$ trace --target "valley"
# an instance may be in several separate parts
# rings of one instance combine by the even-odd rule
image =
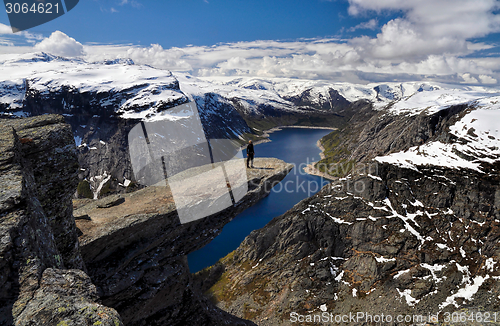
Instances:
[[[95,62],[59,57],[39,52],[20,56],[0,55],[0,112],[2,128],[1,223],[2,289],[2,308],[22,326],[32,318],[80,320],[79,309],[96,309],[107,318],[94,319],[104,324],[146,325],[288,325],[292,316],[328,313],[342,315],[354,311],[400,315],[488,312],[500,310],[498,262],[500,258],[500,132],[500,92],[493,87],[414,82],[373,84],[366,85],[283,78],[196,77],[121,60]],[[189,154],[216,166],[213,150],[217,140],[231,140],[241,148],[249,141],[266,142],[269,130],[280,126],[327,127],[336,130],[308,130],[317,136],[309,145],[318,154],[312,165],[330,180],[312,193],[294,197],[293,203],[250,230],[220,260],[192,275],[187,256],[208,245],[234,217],[249,207],[273,201],[271,189],[293,176],[293,160],[258,157],[255,165],[264,169],[244,170],[247,193],[236,199],[237,188],[229,182],[229,166],[224,172],[223,190],[231,189],[230,204],[204,218],[183,222],[168,187],[141,184],[130,155],[130,132],[141,125],[147,147],[168,135],[152,127],[181,120],[183,128],[191,126],[177,108],[189,104],[197,109],[192,119],[203,128],[193,133],[199,141],[185,153],[168,162],[188,195],[185,202],[196,208],[211,194],[214,202],[223,202],[215,181],[206,186],[194,177],[211,168],[191,165],[185,173]],[[279,149],[287,153],[287,141],[306,149],[296,138],[311,140],[297,132],[281,143]],[[185,140],[182,133],[171,133],[168,142],[181,144]],[[62,280],[78,279],[82,286],[76,290]],[[320,138],[324,156],[320,157],[315,142]],[[85,298],[84,303],[74,303],[77,294]],[[57,304],[65,301],[66,316]]]

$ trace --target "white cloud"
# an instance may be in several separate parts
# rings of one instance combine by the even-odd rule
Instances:
[[[479,78],[483,84],[496,84],[498,80],[490,76],[486,75],[479,75]]]
[[[450,53],[462,55],[471,51],[467,44],[467,40],[483,36],[500,31],[500,16],[494,13],[500,6],[498,0],[430,0],[410,1],[388,0],[349,0],[349,12],[352,16],[373,11],[380,13],[384,11],[403,12],[403,17],[392,20],[382,27],[381,33],[375,38],[362,37],[353,40],[353,44],[359,47],[365,56],[372,56],[378,58],[390,58],[410,60],[419,60],[428,55]]]
[[[348,29],[348,31],[352,32],[359,29],[366,29],[375,30],[378,26],[378,20],[376,19],[370,19],[369,21],[361,23],[355,26]]]
[[[472,77],[469,73],[466,73],[461,76],[465,82],[465,83],[474,84],[480,83],[479,82],[476,78]]]
[[[424,35],[410,22],[406,20],[398,18],[390,21],[382,27],[381,33],[377,34],[377,38],[362,37],[354,38],[349,42],[361,53],[363,57],[381,58],[399,60],[416,61],[421,60],[430,55],[448,53],[465,54],[469,52],[465,40],[459,40],[449,37],[445,37],[431,40]]]
[[[127,5],[127,4],[132,6],[136,8],[138,8],[142,7],[142,4],[134,0],[121,0],[121,2],[119,4],[120,6]]]
[[[10,26],[0,23],[0,35],[5,34],[12,34],[12,28]]]
[[[59,31],[54,31],[50,36],[34,46],[34,49],[37,51],[47,52],[56,55],[60,56],[73,57],[80,56],[84,55],[83,45],[74,39]]]
[[[148,48],[143,48],[133,47],[128,49],[126,56],[127,57],[138,63],[145,64],[165,69],[174,70],[191,70],[192,68],[185,60],[181,59],[185,54],[181,49],[174,48],[166,50],[157,44],[153,44]]]
[[[336,39],[314,39],[290,42],[268,41],[241,42],[212,46],[190,46],[182,48],[163,49],[160,45],[152,45],[148,47],[141,47],[129,45],[116,46],[104,45],[88,45],[84,47],[86,53],[85,59],[91,61],[100,61],[106,59],[129,58],[138,64],[145,64],[174,71],[188,71],[197,76],[251,76],[274,77],[292,77],[343,81],[360,82],[405,80],[429,80],[433,78],[439,81],[462,82],[469,76],[468,82],[473,82],[492,83],[500,77],[500,58],[462,58],[452,54],[435,54],[424,56],[419,60],[406,60],[403,55],[398,59],[384,57],[364,56],[367,50],[359,47],[353,42],[346,42]],[[477,45],[478,49],[486,48],[486,45]]]

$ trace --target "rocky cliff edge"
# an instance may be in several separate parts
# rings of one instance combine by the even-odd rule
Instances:
[[[116,311],[98,303],[97,290],[85,272],[85,267],[80,252],[72,209],[71,197],[76,187],[78,163],[71,129],[60,116],[48,115],[28,119],[0,121],[0,305],[0,325],[122,325],[120,317]]]
[[[217,308],[207,300],[193,283],[186,258],[187,254],[202,247],[220,233],[223,226],[239,213],[269,193],[273,186],[284,178],[293,166],[276,159],[256,159],[255,164],[261,168],[247,171],[248,192],[232,206],[205,218],[185,224],[181,224],[169,187],[149,187],[133,193],[112,196],[99,200],[71,200],[77,184],[79,167],[71,129],[59,115],[45,115],[28,119],[0,120],[0,325],[122,325],[122,320],[128,325],[253,325],[253,323],[233,316]],[[196,182],[187,186],[196,188]]]
[[[117,309],[127,325],[252,325],[252,323],[235,317],[215,307],[203,296],[198,287],[194,285],[187,261],[186,255],[204,246],[220,233],[224,225],[231,221],[236,215],[266,196],[271,191],[272,187],[286,176],[293,166],[277,159],[269,158],[256,158],[255,165],[259,168],[247,170],[248,192],[234,205],[205,218],[185,224],[180,223],[171,191],[168,187],[150,187],[128,194],[116,195],[97,201],[75,200],[76,209],[74,213],[81,233],[80,238],[82,255],[92,279],[102,291],[103,303]],[[196,189],[197,179],[185,186],[191,189]],[[184,172],[188,174],[196,173],[191,169]]]

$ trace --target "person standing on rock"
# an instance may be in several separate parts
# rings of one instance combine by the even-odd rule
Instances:
[[[254,168],[253,162],[254,160],[254,147],[252,141],[253,140],[249,140],[249,142],[247,146],[247,160],[246,165],[247,163],[247,168],[250,168],[249,164],[251,160],[251,167]]]

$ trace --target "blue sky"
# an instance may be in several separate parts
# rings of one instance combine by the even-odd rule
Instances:
[[[78,56],[90,61],[119,58],[131,58],[137,63],[149,64],[160,68],[186,72],[200,76],[249,76],[344,80],[356,82],[411,80],[432,80],[462,83],[496,85],[500,79],[500,0],[302,0],[251,1],[191,0],[176,1],[116,0],[82,0],[72,11],[48,23],[14,35],[8,30],[8,19],[5,11],[0,11],[0,53],[20,53],[42,51],[64,56]]]
[[[293,40],[301,38],[311,38],[346,35],[375,34],[373,30],[367,29],[348,32],[347,30],[365,21],[366,17],[354,17],[347,14],[349,5],[348,1],[302,0],[260,0],[248,1],[236,0],[228,1],[218,0],[134,1],[112,0],[82,0],[74,10],[59,18],[40,26],[31,29],[30,32],[49,36],[52,32],[59,30],[83,43],[91,42],[120,44],[127,43],[146,45],[157,43],[165,47],[182,47],[190,44],[197,45],[213,45],[219,43],[261,40]],[[0,16],[0,23],[8,25],[8,17],[3,10]],[[388,20],[390,15],[381,15],[381,20]]]

